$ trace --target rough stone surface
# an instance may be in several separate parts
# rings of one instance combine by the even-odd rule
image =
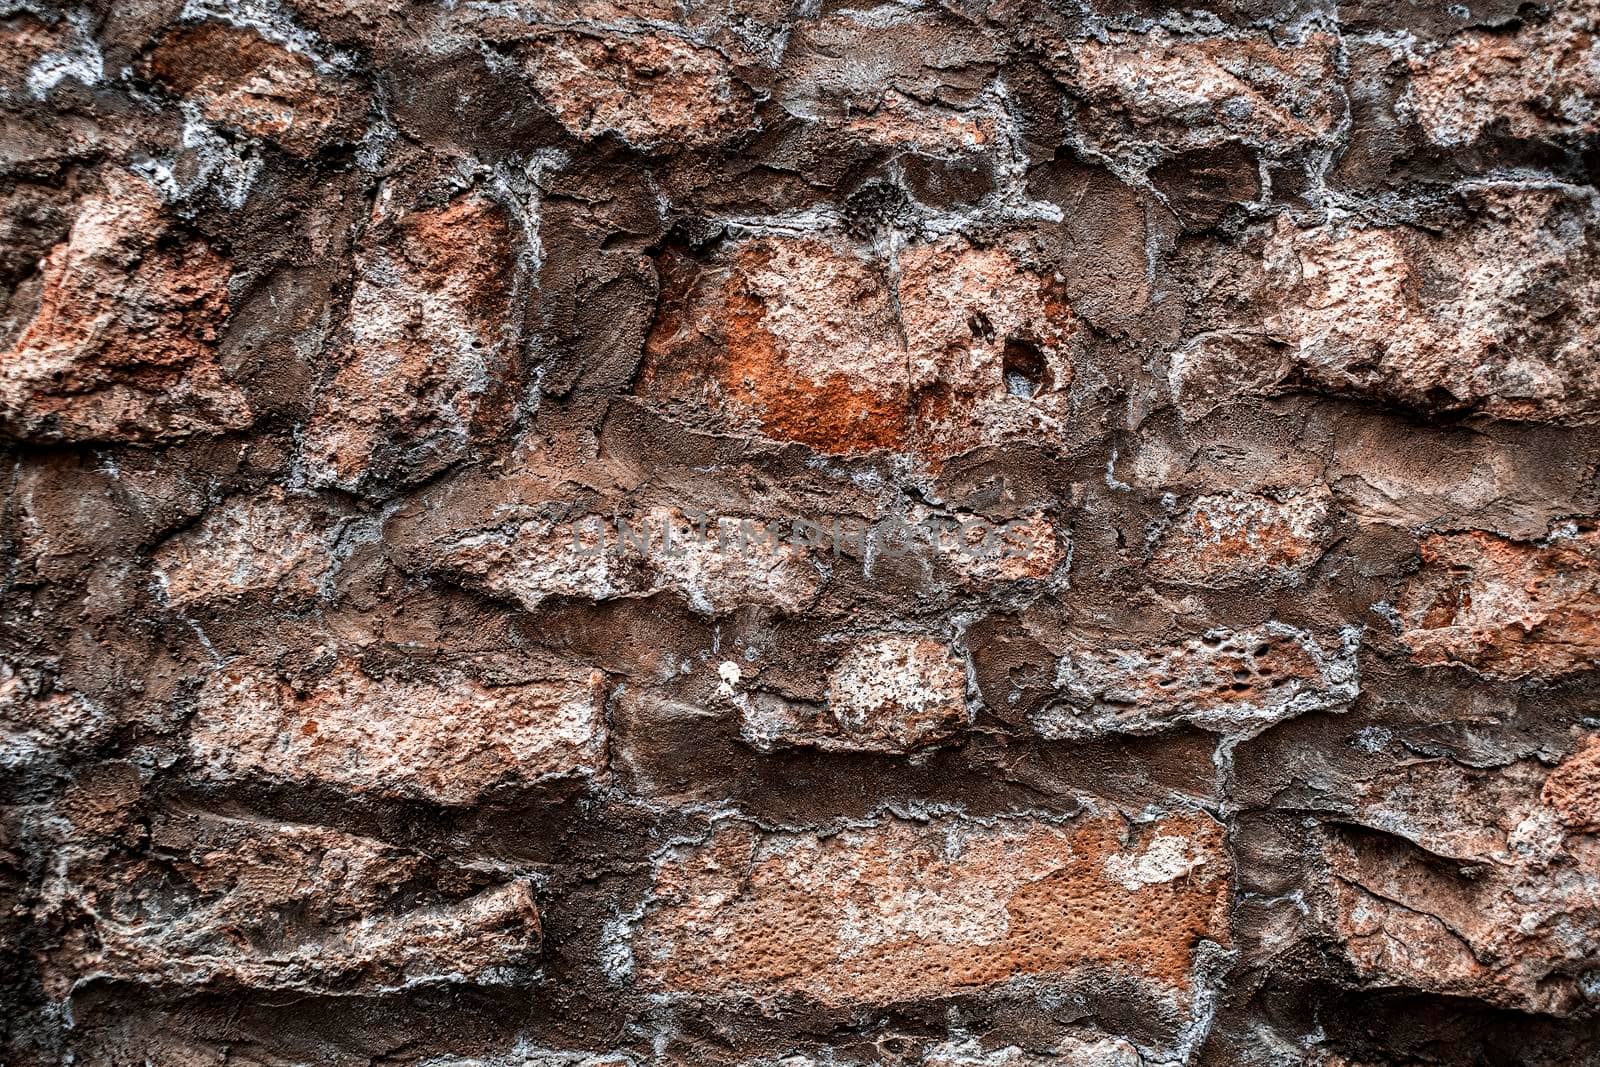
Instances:
[[[1121,818],[1088,818],[1061,826],[1022,818],[985,825],[888,823],[846,829],[830,836],[761,833],[743,825],[720,826],[705,843],[671,852],[659,863],[633,952],[640,980],[671,994],[780,997],[829,1003],[892,1004],[1028,978],[1049,982],[1096,970],[1150,984],[1152,1000],[1191,1005],[1191,970],[1201,941],[1224,945],[1228,866],[1219,826],[1204,817],[1172,816],[1131,834]]]
[[[372,678],[349,662],[337,662],[302,693],[269,673],[234,667],[218,673],[200,694],[190,728],[190,753],[206,777],[332,784],[353,792],[420,797],[442,804],[470,804],[503,780],[530,783],[545,778],[594,772],[604,758],[603,679],[599,672],[489,686],[455,670],[430,679]]]
[[[1600,889],[1595,880],[1597,843],[1583,822],[1569,823],[1579,802],[1561,788],[1586,772],[1579,755],[1552,773],[1520,763],[1487,774],[1426,760],[1373,781],[1357,801],[1353,823],[1383,831],[1375,838],[1331,827],[1326,842],[1328,919],[1363,981],[1391,981],[1531,1011],[1574,1012],[1590,1002],[1591,964],[1600,943]],[[1540,782],[1553,780],[1553,796],[1541,797]]]
[[[1150,572],[1159,579],[1186,585],[1223,587],[1300,581],[1319,558],[1328,533],[1331,499],[1324,489],[1292,490],[1275,495],[1235,493],[1209,494],[1196,499],[1161,536],[1150,561]]]
[[[63,914],[82,909],[92,921],[64,942],[61,963],[45,972],[46,983],[65,990],[65,984],[109,977],[143,982],[311,992],[360,991],[444,978],[493,982],[497,970],[531,962],[539,946],[541,927],[529,884],[518,880],[477,888],[474,877],[443,871],[426,858],[378,841],[319,827],[260,823],[173,812],[150,827],[150,845],[161,860],[84,855],[51,890]],[[411,887],[429,875],[439,881],[419,898]]]
[[[496,435],[512,413],[517,355],[511,333],[512,306],[519,266],[503,211],[483,196],[467,196],[445,206],[403,212],[382,192],[371,221],[372,247],[358,254],[358,276],[347,314],[349,348],[339,353],[331,380],[323,387],[306,430],[303,455],[312,480],[353,490],[373,478],[421,479],[461,459],[479,434]]]
[[[0,419],[15,432],[46,439],[75,440],[157,439],[247,426],[250,418],[248,402],[217,365],[216,341],[229,313],[228,261],[207,244],[174,234],[165,241],[157,194],[138,177],[108,171],[104,190],[80,200],[68,237],[49,251],[26,295],[34,311],[0,357]]]
[[[1147,733],[1187,722],[1220,733],[1253,733],[1293,715],[1337,709],[1350,703],[1359,693],[1355,649],[1349,637],[1324,644],[1306,633],[1276,622],[1259,629],[1239,632],[1219,630],[1174,645],[1109,649],[1091,645],[1067,652],[1060,661],[1055,682],[1062,699],[1034,718],[1041,735],[1053,738],[1076,738],[1116,732]]]
[[[23,0],[0,4],[0,1062],[9,1067],[1587,1067],[1600,1064],[1600,13],[1596,0],[388,0]]]
[[[1542,544],[1526,544],[1480,532],[1432,535],[1421,543],[1421,571],[1405,588],[1398,605],[1402,639],[1416,662],[1432,665],[1460,664],[1494,677],[1557,676],[1600,665],[1600,531],[1562,531]]]
[[[705,144],[752,124],[752,92],[731,76],[727,59],[714,50],[670,32],[646,30],[598,34],[585,30],[566,34],[553,33],[531,41],[522,58],[538,92],[566,129],[585,141],[612,134],[639,148]]]
[[[649,340],[640,392],[668,411],[692,403],[729,425],[843,454],[879,449],[908,451],[937,460],[982,444],[1065,434],[1062,423],[1070,419],[1071,352],[1077,319],[1049,276],[1027,267],[1007,247],[979,248],[953,237],[902,252],[892,264],[811,238],[752,240],[709,268],[688,262],[670,265],[661,315]]]
[[[1593,422],[1600,411],[1591,340],[1600,328],[1600,289],[1596,283],[1593,195],[1568,189],[1529,189],[1493,182],[1466,192],[1476,206],[1472,219],[1435,234],[1409,226],[1299,226],[1283,218],[1261,248],[1265,269],[1261,294],[1271,310],[1258,321],[1199,335],[1174,355],[1170,377],[1181,406],[1195,414],[1205,414],[1242,391],[1266,392],[1304,386],[1398,402],[1419,410],[1478,411],[1513,420]]]
[[[1541,11],[1513,33],[1471,31],[1412,63],[1411,103],[1427,136],[1434,143],[1449,146],[1468,144],[1490,131],[1523,139],[1594,133],[1600,129],[1600,47],[1593,33],[1596,5],[1580,0]]]
[[[953,736],[969,724],[965,668],[945,644],[925,637],[886,635],[866,640],[847,649],[829,673],[824,708],[818,709],[738,694],[743,736],[765,750],[782,745],[806,745],[828,750],[905,752]],[[737,666],[725,672],[730,695],[735,693]]]
[[[1147,33],[1110,35],[1104,40],[1089,40],[1071,49],[1069,84],[1084,101],[1077,110],[1085,145],[1113,157],[1139,158],[1144,145],[1179,152],[1239,141],[1277,155],[1329,137],[1343,116],[1344,106],[1337,84],[1337,41],[1327,34],[1312,34],[1300,41],[1275,45],[1266,34],[1192,37],[1156,29]]]
[[[166,37],[149,58],[148,73],[168,90],[194,104],[204,120],[237,130],[245,135],[275,142],[297,155],[314,153],[328,138],[337,123],[353,118],[338,86],[323,83],[313,58],[278,45],[249,28],[235,28],[216,22],[207,22],[182,27]]]

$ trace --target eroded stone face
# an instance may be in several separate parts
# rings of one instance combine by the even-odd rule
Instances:
[[[649,340],[639,393],[664,409],[714,413],[717,421],[840,455],[881,449],[916,452],[934,461],[986,444],[1061,436],[1070,414],[1071,351],[1080,327],[1051,273],[1025,265],[1020,251],[950,238],[901,251],[896,280],[886,264],[816,238],[771,238],[744,241],[709,269],[683,260],[666,263],[668,296]]]
[[[733,76],[727,60],[715,50],[697,44],[668,30],[640,30],[636,32],[545,32],[525,44],[522,61],[546,105],[572,134],[587,140],[614,133],[627,143],[641,148],[706,145],[754,125],[753,94]]]
[[[1470,144],[1492,128],[1522,139],[1591,134],[1600,129],[1600,45],[1594,31],[1600,7],[1588,0],[1551,5],[1547,17],[1533,16],[1514,33],[1478,31],[1463,32],[1437,51],[1410,59],[1411,77],[1408,101],[1427,137],[1436,144],[1451,146]]]
[[[1331,531],[1331,494],[1323,486],[1285,492],[1273,496],[1243,493],[1207,494],[1195,500],[1166,530],[1152,554],[1149,571],[1160,580],[1186,585],[1223,588],[1254,582],[1298,583],[1320,557]]]
[[[251,597],[288,603],[313,599],[324,593],[337,565],[335,550],[350,520],[337,509],[313,498],[291,496],[276,488],[259,498],[234,499],[208,512],[196,525],[173,536],[156,549],[154,560],[161,591],[168,602],[180,607],[228,602]]]
[[[426,799],[443,805],[471,804],[497,785],[527,785],[554,778],[593,774],[603,764],[606,739],[603,677],[598,671],[573,669],[530,680],[490,685],[457,668],[376,678],[349,660],[339,660],[325,675],[297,689],[272,670],[241,665],[219,672],[199,695],[189,737],[190,754],[209,779],[255,780],[324,785],[351,792]]]
[[[433,978],[492,983],[504,968],[529,965],[542,941],[538,912],[527,881],[489,879],[450,871],[422,855],[375,840],[321,827],[172,813],[154,820],[151,844],[166,860],[81,856],[70,858],[61,906],[87,914],[89,923],[75,929],[47,974],[47,984],[57,996],[75,980],[90,974],[181,988],[211,987],[327,993],[371,993]],[[420,898],[414,888],[428,883]]]
[[[1600,273],[1595,269],[1600,213],[1592,196],[1570,190],[1489,184],[1473,190],[1471,217],[1435,234],[1403,226],[1297,228],[1281,219],[1262,251],[1266,272],[1261,300],[1268,311],[1258,327],[1210,332],[1193,338],[1173,354],[1170,375],[1173,394],[1188,415],[1202,416],[1230,400],[1309,384],[1323,391],[1381,399],[1428,411],[1474,413],[1512,420],[1589,423],[1600,414],[1600,380],[1593,372],[1592,348],[1600,329]]]
[[[965,666],[942,641],[910,635],[882,635],[850,646],[829,674],[824,708],[816,709],[755,694],[738,696],[743,737],[761,749],[802,745],[826,750],[904,752],[951,737],[969,724]]]
[[[1056,684],[1063,696],[1033,717],[1037,729],[1048,738],[1087,738],[1109,733],[1148,733],[1188,723],[1223,734],[1249,734],[1296,715],[1347,707],[1359,693],[1354,633],[1327,641],[1278,622],[1244,631],[1216,630],[1186,641],[1151,647],[1084,647],[1066,652],[1058,666]]]
[[[633,944],[636,979],[664,993],[771,1000],[796,998],[830,1004],[883,1005],[978,990],[1021,977],[1046,981],[1090,973],[1126,975],[1147,984],[1159,1000],[1186,1002],[1196,943],[1203,939],[1227,944],[1226,898],[1230,869],[1219,826],[1204,816],[1173,815],[1131,833],[1121,817],[1085,817],[1061,825],[1024,818],[998,819],[991,825],[957,820],[926,824],[889,820],[826,835],[763,832],[742,823],[725,823],[705,843],[673,849],[661,862]]]
[[[1156,30],[1146,34],[1112,33],[1103,40],[1087,40],[1072,47],[1069,81],[1085,98],[1078,108],[1078,125],[1086,140],[1101,152],[1136,156],[1144,145],[1175,153],[1237,142],[1279,153],[1329,137],[1345,113],[1338,82],[1337,41],[1328,34],[1311,34],[1302,41],[1277,46],[1264,35],[1246,33],[1196,39]]]
[[[0,428],[20,437],[54,441],[159,440],[241,429],[251,422],[250,404],[217,364],[217,345],[229,314],[229,261],[206,243],[171,230],[154,192],[140,179],[108,167],[102,189],[79,202],[70,235],[44,259],[36,285],[24,287],[12,299],[32,301],[32,315],[0,357]]]
[[[787,530],[773,520],[724,517],[715,527],[676,508],[654,508],[619,525],[602,515],[588,515],[569,522],[534,519],[505,528],[463,534],[438,547],[438,566],[471,579],[493,594],[510,597],[532,611],[552,597],[573,597],[597,601],[650,595],[667,589],[679,593],[696,613],[718,615],[751,604],[795,612],[813,600],[823,581],[805,546],[795,543]]]
[[[299,156],[314,152],[328,137],[335,124],[348,116],[337,82],[321,78],[313,59],[279,46],[256,33],[211,21],[184,27],[164,39],[147,63],[150,76],[197,105],[205,120],[230,127],[248,135],[274,141]]]
[[[319,484],[357,490],[380,478],[425,478],[464,456],[479,439],[500,435],[511,417],[520,370],[513,299],[519,275],[518,247],[504,211],[482,194],[468,193],[441,207],[398,208],[384,192],[369,223],[373,235],[358,257],[357,277],[348,316],[348,343],[337,352],[330,381],[321,391],[301,445],[308,474]]]
[[[1561,784],[1586,775],[1589,747],[1551,774],[1530,761],[1481,772],[1437,759],[1382,773],[1363,788],[1353,821],[1375,833],[1333,828],[1324,831],[1328,880],[1325,920],[1364,980],[1474,998],[1527,1011],[1570,1013],[1588,1002],[1583,979],[1600,947],[1600,890],[1592,874],[1600,863],[1600,842],[1570,822],[1570,793]],[[1541,784],[1556,783],[1542,799]]]
[[[1493,677],[1552,677],[1600,665],[1600,532],[1587,530],[1556,537],[1541,545],[1518,542],[1479,531],[1429,535],[1421,544],[1422,569],[1403,591],[1398,604],[1400,637],[1415,662],[1428,665],[1459,664]]]
[[[983,96],[995,69],[995,56],[985,42],[923,12],[907,11],[871,19],[853,17],[854,13],[828,14],[798,27],[785,51],[777,100],[788,113],[821,123],[840,136],[894,149],[911,149],[941,155],[958,155],[986,149],[996,136],[996,119]]]

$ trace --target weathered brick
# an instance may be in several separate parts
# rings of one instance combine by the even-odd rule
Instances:
[[[742,736],[758,747],[803,746],[825,750],[904,752],[951,737],[970,724],[964,666],[945,643],[926,637],[890,634],[854,643],[840,658],[829,675],[824,707],[817,708],[755,694],[739,694],[736,699],[742,718]]]
[[[1101,1036],[1087,1037],[1067,1036],[1048,1051],[1029,1051],[1013,1045],[987,1051],[976,1041],[942,1043],[928,1049],[920,1061],[923,1067],[1142,1067],[1147,1062],[1133,1044],[1124,1039]]]
[[[85,53],[81,38],[82,20],[57,16],[48,22],[43,12],[16,9],[0,19],[0,100],[11,99],[21,100],[43,95],[56,84],[56,80],[73,69],[75,55],[92,64],[93,53]]]
[[[70,234],[44,260],[32,317],[0,358],[0,428],[16,436],[70,441],[171,439],[197,433],[240,429],[251,422],[250,405],[218,365],[217,342],[229,316],[229,261],[204,242],[170,232],[155,193],[140,179],[109,167],[102,173],[103,189],[79,202]]]
[[[713,527],[708,519],[698,523],[680,509],[654,508],[624,521],[633,540],[625,540],[619,527],[604,515],[587,515],[570,522],[537,519],[461,535],[438,547],[438,566],[474,581],[488,592],[513,598],[531,611],[552,597],[562,596],[601,601],[671,590],[682,595],[693,610],[708,615],[723,614],[748,603],[794,611],[813,601],[822,579],[805,546],[793,543],[790,532],[775,520],[725,516]],[[672,529],[670,546],[664,530]]]
[[[1166,529],[1150,558],[1149,573],[1158,580],[1201,587],[1228,587],[1251,583],[1297,583],[1320,557],[1331,533],[1331,493],[1321,486],[1287,491],[1272,496],[1237,492],[1201,495]]]
[[[981,445],[1061,436],[1071,411],[1072,348],[1082,329],[1052,273],[1025,265],[1024,234],[986,247],[952,237],[902,250],[893,281],[884,264],[815,238],[755,238],[737,245],[710,270],[675,261],[666,264],[667,308],[650,336],[639,392],[663,407],[717,412],[724,423],[841,454],[883,449],[921,453],[935,461]]]
[[[1250,734],[1297,715],[1347,708],[1359,693],[1354,633],[1327,642],[1282,623],[1269,623],[1261,628],[1243,631],[1213,630],[1198,638],[1151,647],[1090,645],[1065,652],[1058,665],[1055,683],[1061,696],[1033,716],[1035,727],[1048,738],[1086,738],[1111,733],[1149,733],[1188,723],[1223,734]]]
[[[1561,780],[1530,760],[1481,771],[1442,760],[1428,760],[1378,773],[1362,788],[1348,821],[1381,833],[1356,833],[1335,828],[1325,830],[1326,881],[1319,911],[1322,919],[1364,981],[1379,986],[1399,985],[1531,1011],[1567,1014],[1587,1008],[1584,976],[1600,948],[1600,890],[1591,874],[1600,862],[1600,841],[1565,822],[1567,810],[1559,806]],[[1558,780],[1549,801],[1541,800],[1541,785]],[[1586,772],[1569,760],[1568,780]]]
[[[538,911],[526,880],[497,881],[448,869],[423,856],[379,841],[320,827],[185,814],[159,816],[151,827],[152,847],[163,859],[69,855],[61,905],[89,921],[75,928],[47,971],[47,986],[57,996],[77,980],[93,975],[175,987],[246,988],[314,993],[373,993],[433,979],[493,983],[505,968],[531,964],[542,941]]]
[[[86,749],[105,737],[115,724],[104,708],[78,693],[55,690],[41,672],[19,668],[0,660],[0,770],[13,771]]]
[[[520,370],[513,301],[519,277],[517,242],[503,210],[481,193],[468,193],[441,207],[404,209],[382,194],[370,223],[372,236],[358,257],[358,275],[348,315],[348,342],[338,354],[331,379],[321,391],[304,436],[302,451],[308,474],[318,484],[356,490],[380,478],[422,479],[461,459],[479,438],[498,436],[509,419]]]
[[[334,550],[350,521],[341,511],[314,498],[292,496],[275,487],[259,497],[235,498],[211,510],[195,525],[164,541],[154,553],[154,563],[164,596],[172,605],[219,604],[253,596],[287,603],[313,599],[324,593],[336,567]]]
[[[632,32],[544,32],[523,44],[522,61],[544,102],[571,133],[587,140],[613,133],[636,147],[709,144],[753,125],[753,93],[733,76],[726,58],[715,49],[700,45],[669,30],[640,30]]]
[[[1088,816],[1062,824],[1018,817],[983,823],[947,819],[927,825],[888,819],[825,836],[806,832],[767,833],[744,823],[724,823],[702,844],[672,848],[663,858],[632,944],[637,979],[663,993],[718,997],[796,998],[827,1004],[879,1005],[946,996],[1028,977],[1044,981],[1092,972],[1125,975],[1147,982],[1159,998],[1186,1001],[1198,942],[1228,943],[1226,908],[1230,869],[1220,826],[1204,816],[1173,815],[1132,832],[1120,816]]]
[[[831,13],[800,23],[784,51],[777,98],[786,112],[822,124],[832,135],[896,149],[914,149],[935,155],[959,155],[989,149],[996,136],[996,117],[983,92],[996,70],[993,49],[981,37],[932,13],[908,10],[887,18],[861,19],[853,12]]]
[[[448,805],[471,804],[495,786],[532,784],[551,779],[595,774],[605,758],[604,681],[598,670],[524,668],[535,676],[493,684],[457,668],[383,676],[370,675],[353,661],[339,660],[323,676],[298,688],[269,670],[239,664],[218,673],[198,696],[189,739],[189,750],[203,775],[211,779],[327,785],[355,792],[425,800]]]
[[[1303,230],[1281,218],[1262,252],[1267,274],[1261,298],[1267,312],[1259,326],[1206,333],[1193,339],[1172,358],[1171,379],[1174,395],[1191,416],[1204,415],[1231,397],[1312,385],[1326,391],[1375,397],[1433,411],[1476,412],[1507,419],[1588,423],[1600,415],[1600,380],[1592,373],[1590,353],[1600,330],[1600,273],[1596,252],[1600,215],[1592,198],[1566,190],[1490,184],[1474,189],[1472,218],[1434,235],[1405,226],[1318,226]]]
[[[1552,677],[1600,665],[1600,531],[1586,530],[1559,535],[1542,544],[1522,543],[1480,531],[1429,535],[1421,544],[1422,568],[1404,587],[1397,604],[1400,638],[1415,662],[1430,665],[1460,664],[1492,677]]]
[[[1071,530],[1060,527],[1044,512],[1035,512],[1022,518],[1003,523],[977,520],[969,516],[957,515],[952,517],[958,525],[945,527],[935,541],[937,555],[965,583],[981,587],[996,583],[1049,578],[1068,557]],[[914,507],[910,522],[922,524],[930,512]]]
[[[1344,115],[1344,104],[1338,81],[1338,42],[1328,34],[1311,34],[1299,41],[1276,45],[1266,34],[1242,33],[1225,36],[1187,37],[1159,29],[1146,33],[1114,33],[1072,44],[1064,78],[1082,96],[1077,115],[1079,134],[1097,151],[1137,159],[1143,145],[1173,153],[1237,142],[1279,153],[1329,138]]]
[[[1410,57],[1411,81],[1406,100],[1428,138],[1437,145],[1468,145],[1492,129],[1520,138],[1544,138],[1590,134],[1600,131],[1600,47],[1595,32],[1600,6],[1589,0],[1572,0],[1548,7],[1548,15],[1533,15],[1514,33],[1475,30],[1460,34],[1438,50]]]
[[[256,32],[209,21],[183,27],[165,37],[143,66],[146,74],[196,105],[205,120],[230,127],[247,135],[273,141],[297,155],[308,155],[324,143],[339,123],[351,120],[350,107],[343,98],[344,87],[330,77],[323,77],[313,59],[269,41]]]
[[[1574,752],[1553,771],[1546,780],[1540,795],[1541,801],[1555,811],[1562,822],[1574,833],[1600,833],[1600,735],[1591,734],[1584,737]]]

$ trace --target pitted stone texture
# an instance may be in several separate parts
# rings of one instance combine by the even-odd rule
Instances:
[[[183,27],[166,37],[145,64],[146,74],[195,105],[204,120],[230,127],[247,135],[276,142],[294,154],[304,156],[316,151],[330,136],[338,124],[353,118],[351,105],[340,98],[342,86],[320,76],[313,60],[265,39],[255,32],[210,22]]]
[[[1534,12],[1515,33],[1480,31],[1464,32],[1436,51],[1410,59],[1412,77],[1407,101],[1428,138],[1437,145],[1464,146],[1495,130],[1519,138],[1549,138],[1592,135],[1600,129],[1600,7],[1591,0],[1569,0],[1548,6],[1547,13]]]
[[[33,301],[32,317],[0,355],[0,430],[25,438],[60,441],[161,440],[245,428],[251,421],[250,407],[240,389],[227,379],[217,361],[217,344],[229,314],[229,261],[207,244],[170,228],[154,191],[139,178],[107,168],[101,190],[78,203],[70,235],[47,255],[35,284],[22,287],[11,299]]]
[[[1052,271],[1028,266],[1026,234],[985,246],[952,237],[907,248],[898,254],[898,273],[862,253],[814,238],[754,238],[738,244],[711,266],[671,257],[664,262],[663,310],[650,337],[638,392],[655,405],[693,417],[711,411],[716,422],[839,455],[884,449],[917,453],[933,463],[975,447],[1019,440],[1060,439],[1071,414],[1072,351],[1081,329]]]
[[[1339,83],[1338,42],[1330,34],[1309,34],[1303,40],[1276,45],[1265,33],[1242,33],[1221,37],[1188,37],[1157,29],[1145,34],[1115,33],[1073,44],[1062,77],[1083,99],[1076,114],[1080,137],[1098,152],[1135,160],[1152,148],[1174,153],[1236,142],[1279,154],[1329,139],[1344,117],[1345,105]]]
[[[303,456],[308,474],[316,483],[355,491],[386,480],[412,481],[426,478],[465,456],[478,440],[498,436],[510,422],[519,385],[520,361],[514,300],[520,274],[519,248],[505,211],[481,193],[466,192],[444,206],[407,209],[394,204],[392,188],[380,192],[365,247],[358,256],[358,274],[348,314],[347,342],[335,359],[332,378],[322,389],[304,435]]]
[[[1320,557],[1331,533],[1332,497],[1327,488],[1319,486],[1267,495],[1235,492],[1203,495],[1195,500],[1165,531],[1150,558],[1149,573],[1158,580],[1183,585],[1223,588],[1255,583],[1297,584]]]
[[[1541,792],[1541,801],[1555,811],[1560,819],[1573,833],[1600,833],[1600,735],[1591,734],[1584,737],[1574,752],[1548,776]]]
[[[1479,531],[1430,535],[1421,545],[1422,569],[1404,588],[1397,604],[1401,638],[1415,662],[1428,665],[1460,664],[1493,678],[1552,677],[1600,666],[1600,532],[1590,529],[1561,534],[1542,544],[1518,542]]]
[[[1057,668],[1056,687],[1064,695],[1032,717],[1040,734],[1051,739],[1084,738],[1116,733],[1152,733],[1187,723],[1225,735],[1249,735],[1296,715],[1347,708],[1359,694],[1355,632],[1325,641],[1289,625],[1270,623],[1258,629],[1241,631],[1216,630],[1182,642],[1151,647],[1089,645],[1064,653]]]
[[[1195,338],[1172,359],[1172,391],[1189,414],[1203,416],[1231,394],[1247,395],[1304,386],[1388,400],[1431,411],[1477,413],[1504,419],[1588,423],[1600,417],[1600,377],[1594,373],[1592,353],[1600,326],[1600,203],[1589,192],[1487,185],[1473,191],[1473,219],[1436,235],[1405,227],[1299,229],[1281,219],[1264,249],[1269,311],[1259,329],[1214,332]]]
[[[871,751],[904,753],[952,737],[969,724],[965,666],[944,642],[925,637],[891,634],[866,639],[847,648],[829,675],[824,708],[816,709],[779,700],[763,700],[760,694],[739,696],[743,738],[764,750],[784,746],[813,747],[827,751]]]
[[[638,148],[703,147],[754,126],[754,97],[750,90],[735,78],[724,54],[669,31],[640,29],[626,32],[544,31],[523,44],[523,64],[543,100],[567,130],[586,141],[611,134]]]
[[[606,740],[603,675],[579,668],[539,671],[540,677],[492,685],[457,667],[375,677],[350,660],[340,659],[321,677],[298,688],[270,670],[241,665],[219,672],[199,694],[188,747],[202,775],[215,780],[315,783],[353,792],[423,800],[446,805],[471,805],[497,785],[524,786],[555,778],[592,775],[603,765]]]
[[[788,530],[773,520],[724,517],[715,527],[678,509],[655,508],[625,521],[627,534],[607,516],[589,514],[574,521],[529,520],[504,528],[467,533],[448,540],[437,549],[437,567],[463,576],[492,594],[510,597],[532,611],[552,597],[572,597],[596,601],[643,596],[667,590],[681,594],[692,610],[705,615],[725,614],[748,604],[796,612],[813,601],[823,580],[807,549],[793,541]]]
[[[337,566],[334,551],[350,522],[340,509],[313,497],[291,496],[275,486],[259,496],[234,498],[210,510],[196,525],[173,536],[157,548],[153,560],[166,601],[181,608],[199,604],[220,604],[253,597],[288,603],[314,599],[325,593]]]
[[[981,588],[1007,582],[1046,579],[1053,575],[1069,556],[1071,530],[1057,526],[1048,514],[1038,511],[1009,522],[981,520],[961,514],[951,516],[954,525],[943,525],[934,543],[939,557],[965,584]],[[930,512],[919,507],[913,509],[911,522],[922,525]]]
[[[1330,827],[1323,832],[1327,879],[1318,912],[1364,981],[1383,988],[1396,985],[1479,1000],[1520,1010],[1566,1015],[1587,1008],[1586,983],[1600,940],[1600,886],[1592,875],[1600,865],[1600,840],[1565,822],[1566,810],[1551,803],[1561,795],[1558,777],[1529,760],[1490,770],[1474,770],[1443,760],[1424,760],[1383,772],[1368,782],[1355,802],[1351,823],[1378,833]],[[1541,785],[1556,779],[1554,795],[1541,800]],[[1586,773],[1568,760],[1568,777]]]
[[[174,987],[244,988],[312,993],[373,993],[431,979],[492,984],[506,968],[533,963],[542,937],[530,884],[519,879],[489,884],[484,875],[455,870],[384,842],[326,828],[170,812],[156,817],[150,831],[152,851],[161,859],[70,855],[64,882],[52,887],[58,908],[89,918],[87,926],[76,926],[45,976],[47,985],[57,997],[76,980],[92,975]]]
[[[766,833],[741,823],[724,824],[703,844],[673,848],[658,865],[653,892],[632,942],[637,978],[651,989],[694,996],[806,1000],[826,1004],[884,1005],[981,989],[1023,977],[1044,981],[1088,973],[1111,973],[1144,982],[1160,1002],[1187,1004],[1196,945],[1202,940],[1228,943],[1226,908],[1230,870],[1221,827],[1205,816],[1173,815],[1131,833],[1127,822],[1113,814],[1058,824],[1020,817],[984,823],[947,820],[925,825],[891,819],[825,836],[809,833]]]

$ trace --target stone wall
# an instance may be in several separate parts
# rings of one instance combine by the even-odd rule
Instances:
[[[1591,0],[1194,0],[862,0],[136,0],[67,6],[0,2],[0,1062],[83,1067],[635,1067],[1600,1065],[1600,5]]]

